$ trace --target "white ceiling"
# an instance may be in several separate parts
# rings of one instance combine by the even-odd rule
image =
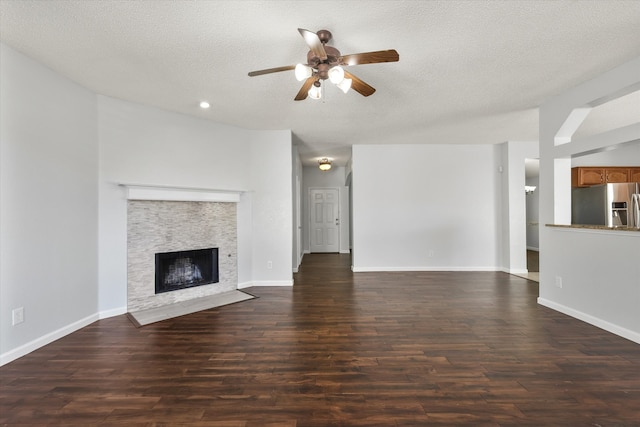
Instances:
[[[240,127],[252,129],[291,129],[306,165],[328,155],[341,165],[349,159],[351,144],[448,143],[498,143],[510,140],[538,140],[538,106],[545,100],[640,55],[640,1],[514,1],[159,1],[155,0],[119,1],[42,1],[0,0],[0,40],[97,93]],[[348,70],[376,88],[376,93],[366,98],[353,91],[343,94],[333,86],[325,89],[325,100],[292,101],[301,86],[291,71],[248,78],[249,71],[304,62],[308,50],[297,28],[313,30],[328,29],[334,34],[330,44],[347,54],[395,48],[400,53],[400,62],[353,66]],[[633,98],[613,116],[640,115],[640,97]],[[205,98],[212,104],[209,110],[200,110],[197,103]],[[608,126],[603,122],[596,122],[595,129]]]

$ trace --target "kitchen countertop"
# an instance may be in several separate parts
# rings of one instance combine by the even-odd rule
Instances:
[[[611,227],[600,225],[573,224],[569,225],[553,224],[546,224],[546,226],[551,227],[567,228],[580,229],[604,230],[613,231],[621,231],[640,232],[639,228],[615,227]]]

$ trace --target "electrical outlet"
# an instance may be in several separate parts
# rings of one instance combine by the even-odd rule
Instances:
[[[12,325],[14,326],[16,325],[24,322],[24,307],[20,307],[15,309],[12,312]]]
[[[435,254],[435,251],[434,250],[430,250],[428,253],[428,257],[431,258],[433,258]]]
[[[555,279],[555,283],[556,287],[561,288],[563,287],[562,278],[561,276],[556,276]]]
[[[272,269],[273,265],[272,261],[268,261],[267,263],[267,267],[268,269]]]

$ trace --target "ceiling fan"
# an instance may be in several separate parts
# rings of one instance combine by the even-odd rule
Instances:
[[[271,73],[294,70],[296,78],[300,81],[305,81],[294,99],[298,101],[306,99],[308,96],[317,100],[322,97],[321,82],[328,80],[335,84],[345,93],[351,88],[365,97],[373,94],[376,89],[365,82],[342,68],[347,66],[399,61],[399,54],[395,49],[345,55],[341,55],[340,51],[334,47],[325,45],[332,37],[331,31],[321,30],[315,33],[311,31],[299,28],[298,30],[311,50],[307,53],[307,63],[273,68],[249,72],[248,75],[252,77]]]

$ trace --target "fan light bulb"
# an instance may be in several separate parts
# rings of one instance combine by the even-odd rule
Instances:
[[[312,73],[312,71],[311,67],[309,67],[303,64],[297,64],[295,68],[295,76],[298,81],[302,81],[307,79],[307,78],[311,77]]]
[[[309,97],[313,99],[320,99],[321,97],[321,88],[322,87],[313,85],[309,90],[308,93]]]
[[[343,81],[345,73],[344,72],[343,68],[339,66],[335,66],[329,70],[329,79],[332,83],[337,84],[338,84]]]
[[[338,82],[337,87],[342,90],[345,94],[348,92],[351,87],[352,83],[352,79],[344,79],[339,83]]]

